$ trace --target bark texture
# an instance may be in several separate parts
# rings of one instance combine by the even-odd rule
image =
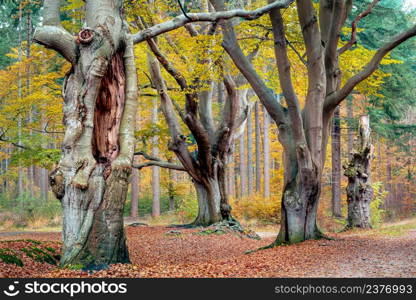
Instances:
[[[359,122],[359,133],[357,142],[350,161],[345,170],[345,175],[348,179],[347,192],[348,211],[347,228],[352,228],[356,227],[363,228],[371,228],[370,204],[373,197],[373,190],[371,186],[370,162],[371,162],[373,150],[372,148],[370,135],[371,133],[369,120],[369,116],[361,116]]]
[[[340,109],[338,106],[334,113],[332,125],[331,153],[332,161],[332,172],[331,176],[332,178],[331,182],[332,194],[332,215],[337,218],[341,217],[341,155],[341,140],[340,117]]]
[[[60,1],[50,1],[46,0],[44,4],[44,15],[43,26],[37,29],[34,39],[39,43],[56,50],[72,63],[72,68],[66,76],[63,86],[65,135],[62,147],[62,156],[57,169],[50,174],[50,183],[53,191],[62,204],[63,210],[63,251],[61,261],[61,265],[80,265],[87,268],[104,267],[111,263],[124,263],[129,262],[123,223],[123,213],[131,170],[134,141],[134,129],[137,100],[137,83],[132,39],[122,18],[122,1],[105,0],[85,2],[86,15],[84,27],[75,38],[60,26],[59,13]]]

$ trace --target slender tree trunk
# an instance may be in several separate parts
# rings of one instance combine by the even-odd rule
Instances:
[[[132,170],[131,190],[131,207],[130,216],[137,219],[138,215],[139,193],[139,170],[135,169]]]
[[[134,147],[134,130],[137,102],[137,82],[132,39],[122,18],[122,0],[85,1],[85,27],[75,38],[60,26],[59,1],[44,0],[43,26],[37,29],[34,39],[38,42],[56,50],[73,64],[63,83],[65,136],[62,147],[62,156],[57,169],[51,173],[50,180],[53,191],[62,204],[63,210],[63,243],[61,265],[81,265],[87,268],[96,268],[105,267],[111,263],[125,263],[129,261],[123,222],[123,212],[128,189]]]
[[[388,150],[387,151],[386,156],[387,156],[386,163],[386,189],[388,192],[385,203],[386,210],[392,208],[392,204],[394,199],[393,188],[392,164],[391,161],[392,153]],[[387,143],[387,150],[390,147],[389,143]]]
[[[247,162],[245,141],[244,134],[242,134],[239,139],[239,150],[240,158],[239,162],[240,168],[239,172],[240,174],[240,193],[241,191],[240,197],[244,197],[247,196]]]
[[[331,183],[332,191],[332,215],[337,218],[339,218],[342,216],[341,209],[341,146],[340,111],[340,107],[337,107],[334,113],[332,124],[332,141],[331,145],[332,157],[332,179]]]
[[[261,144],[261,139],[260,112],[259,103],[258,100],[255,104],[255,153],[256,159],[255,163],[256,181],[256,192],[259,192],[261,189],[261,147],[260,142]]]
[[[354,117],[353,106],[353,97],[350,95],[347,99],[346,105],[347,109],[347,115],[348,123],[347,121],[348,126],[347,133],[348,138],[347,141],[347,145],[348,159],[352,158],[351,157],[351,154],[353,150],[354,135],[353,122]]]
[[[152,205],[152,217],[156,217],[160,216],[160,168],[157,166],[152,166],[152,192],[153,196]],[[152,118],[152,122],[155,126],[158,120],[158,107],[157,98],[153,98]],[[154,136],[152,139],[152,156],[158,157],[159,153],[158,144],[158,137]]]
[[[253,193],[253,137],[252,118],[251,111],[248,116],[247,123],[247,167],[248,187],[248,195],[252,195]]]
[[[351,159],[345,171],[345,174],[348,178],[347,194],[348,210],[347,228],[352,228],[356,227],[363,228],[371,228],[370,204],[373,196],[373,190],[371,186],[370,165],[372,154],[372,148],[370,136],[371,131],[368,116],[361,116],[359,124],[359,133],[358,140]]]
[[[22,60],[22,4],[19,4],[19,21],[18,38],[19,42],[18,51],[18,59],[20,63]],[[19,159],[18,166],[18,175],[17,192],[18,196],[21,196],[23,193],[23,170],[21,166],[21,162]],[[21,102],[22,96],[22,79],[21,68],[19,68],[18,85],[18,97]],[[22,119],[19,115],[18,120],[18,141],[19,145],[21,144],[22,134]],[[21,152],[20,148],[18,151]]]
[[[26,59],[30,59],[31,55],[31,43],[32,39],[31,35],[32,27],[32,17],[30,12],[27,12],[26,20],[27,26],[26,24],[27,29],[26,50]],[[31,163],[27,170],[28,176],[28,178],[27,183],[29,192],[31,197],[34,197],[34,184],[35,180],[34,175],[34,170],[35,166]],[[26,94],[29,95],[30,93],[30,87],[31,83],[30,78],[30,65],[28,65],[26,71]],[[33,107],[30,107],[29,114],[29,124],[32,124],[33,120]],[[32,130],[30,130],[29,134],[32,135]]]
[[[263,117],[264,115],[264,143],[263,141],[264,149],[264,193],[263,193],[265,198],[269,198],[270,196],[270,140],[269,136],[270,124],[270,118],[266,109],[264,107]]]
[[[234,151],[232,150],[232,154],[229,156],[228,171],[229,175],[228,178],[229,184],[228,182],[229,191],[228,189],[229,194],[231,197],[235,197],[236,196],[235,185],[235,158]],[[231,149],[235,149],[234,148],[235,146],[233,145],[232,144]]]
[[[172,169],[168,169],[168,174],[169,178],[168,187],[169,205],[169,211],[174,211],[175,209],[175,196],[174,181],[175,174],[173,170]],[[168,159],[168,162],[172,163],[172,158]]]

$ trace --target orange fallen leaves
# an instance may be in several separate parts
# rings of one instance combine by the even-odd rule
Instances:
[[[416,264],[416,236],[391,239],[376,237],[351,237],[340,235],[336,241],[308,241],[297,245],[283,246],[246,255],[244,251],[254,249],[271,243],[272,239],[255,240],[239,237],[233,234],[211,235],[199,235],[197,229],[182,229],[180,235],[166,235],[167,227],[127,227],[128,245],[132,264],[128,265],[119,264],[111,265],[109,269],[91,273],[75,270],[63,269],[44,263],[36,262],[23,255],[24,267],[20,267],[10,264],[0,263],[1,272],[3,277],[134,277],[138,278],[149,277],[289,277],[410,277],[416,276],[414,268]],[[60,234],[39,233],[15,237],[21,239],[29,238],[46,241],[48,246],[58,250],[60,246]],[[25,241],[0,242],[0,248],[18,249]]]

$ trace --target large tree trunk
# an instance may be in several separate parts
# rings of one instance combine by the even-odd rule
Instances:
[[[371,228],[370,205],[373,195],[373,190],[371,186],[370,169],[370,163],[372,155],[372,148],[370,136],[371,131],[368,116],[361,116],[359,122],[359,134],[357,143],[349,163],[345,170],[345,174],[348,178],[347,194],[348,210],[347,228],[352,228],[356,227],[363,228]]]
[[[273,245],[297,243],[310,239],[316,239],[322,237],[321,233],[318,229],[316,224],[317,210],[321,188],[320,183],[319,172],[308,170],[304,170],[304,174],[300,174],[295,148],[285,149],[283,154],[284,160],[284,176],[285,180],[281,207],[281,227],[277,239]]]
[[[198,226],[207,226],[222,221],[228,221],[232,220],[231,213],[231,207],[228,202],[228,195],[226,189],[226,182],[225,169],[220,166],[216,166],[215,176],[211,177],[205,176],[201,182],[194,182],[197,193],[198,205],[198,215],[196,219],[192,224]]]
[[[332,191],[332,215],[337,218],[339,218],[342,216],[341,209],[341,146],[340,113],[340,109],[341,108],[337,107],[334,113],[332,124],[332,140],[331,144],[332,160],[332,179],[331,183]]]
[[[111,263],[124,263],[129,262],[123,223],[123,211],[127,193],[133,155],[135,118],[137,102],[137,82],[132,39],[122,18],[122,0],[85,1],[86,24],[75,40],[59,26],[59,1],[45,1],[43,27],[39,27],[35,35],[35,40],[57,50],[73,64],[65,79],[63,88],[64,104],[64,123],[66,131],[62,147],[62,155],[58,168],[50,175],[50,183],[55,194],[61,201],[63,209],[63,244],[61,265],[81,265],[87,267],[104,267]]]
[[[193,223],[193,225],[203,226],[207,226],[211,224],[215,223],[221,220],[220,206],[221,198],[219,184],[218,180],[214,178],[207,178],[205,183],[199,183],[193,182],[197,193],[198,205],[198,213],[197,217]]]

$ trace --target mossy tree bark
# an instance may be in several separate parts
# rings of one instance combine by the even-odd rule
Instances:
[[[373,197],[373,190],[371,184],[371,168],[370,168],[372,156],[373,148],[371,144],[371,134],[369,118],[368,116],[361,116],[359,122],[359,134],[355,148],[351,154],[351,158],[345,169],[344,175],[348,177],[348,184],[346,189],[347,193],[348,213],[347,224],[347,228],[352,228],[356,227],[361,228],[371,228],[370,204]]]
[[[137,95],[137,82],[132,40],[122,16],[122,1],[106,0],[85,2],[86,22],[83,28],[75,38],[61,27],[59,16],[60,1],[46,1],[44,3],[44,13],[43,26],[38,28],[35,34],[35,41],[59,52],[73,65],[66,77],[63,85],[65,137],[62,146],[62,156],[57,169],[50,175],[50,183],[55,194],[61,201],[63,209],[63,251],[61,261],[62,265],[81,265],[87,267],[129,262],[123,223],[123,212],[131,170],[134,142],[133,130],[135,122]]]

